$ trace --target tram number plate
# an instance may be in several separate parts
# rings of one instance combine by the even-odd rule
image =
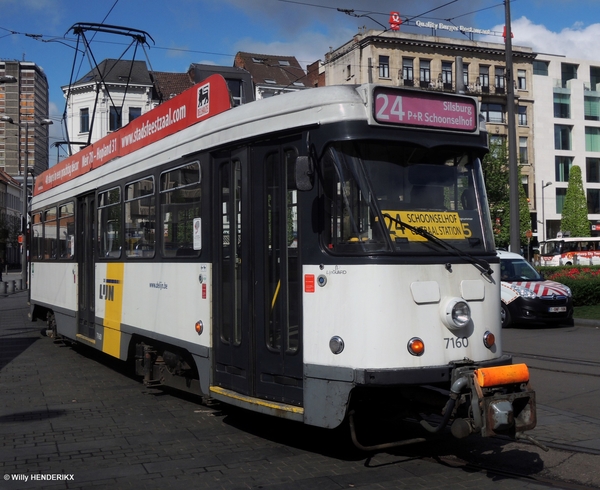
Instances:
[[[453,337],[451,338],[444,338],[445,344],[445,348],[447,349],[464,348],[468,347],[468,345],[469,341],[467,337],[457,338]]]
[[[549,307],[549,310],[547,310],[551,313],[555,313],[566,312],[567,310],[566,306],[561,306],[559,307]]]

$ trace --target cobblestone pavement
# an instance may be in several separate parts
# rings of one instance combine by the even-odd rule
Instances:
[[[195,398],[146,389],[138,380],[123,373],[123,364],[88,349],[70,347],[40,336],[41,323],[27,321],[26,291],[0,299],[0,489],[103,489],[290,489],[323,490],[349,488],[376,489],[390,488],[485,489],[546,488],[542,483],[529,480],[516,480],[448,463],[457,447],[455,442],[414,446],[370,456],[355,450],[337,434],[247,412],[202,404]],[[504,459],[507,467],[515,464],[533,475],[552,478],[561,471],[567,475],[576,470],[581,476],[577,481],[590,483],[585,475],[590,471],[597,472],[599,459],[591,460],[558,451],[547,453],[522,443],[487,442],[478,444],[460,441],[461,452],[481,451],[481,462]],[[543,415],[563,425],[560,414]],[[434,460],[446,456],[442,464]]]

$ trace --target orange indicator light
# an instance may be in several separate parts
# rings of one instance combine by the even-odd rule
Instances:
[[[203,330],[203,324],[200,320],[196,322],[195,327],[195,331],[196,331],[198,335],[202,334]]]
[[[415,337],[411,339],[410,339],[407,346],[409,352],[413,355],[417,356],[421,356],[424,352],[424,343],[420,338]]]

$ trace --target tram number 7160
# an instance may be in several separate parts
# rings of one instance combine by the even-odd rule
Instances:
[[[450,338],[444,338],[444,339],[446,343],[445,347],[446,349],[450,349],[468,347],[468,345],[469,341],[467,337],[457,338],[454,337]]]

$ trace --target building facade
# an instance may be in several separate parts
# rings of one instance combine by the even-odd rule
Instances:
[[[506,61],[504,44],[484,42],[397,32],[385,32],[370,30],[360,32],[348,43],[326,54],[324,64],[326,85],[374,83],[407,87],[431,91],[462,92],[479,98],[482,115],[485,117],[491,143],[505,144],[508,132],[506,86]],[[513,68],[515,89],[517,128],[517,161],[521,169],[521,179],[532,215],[532,225],[535,232],[535,160],[533,116],[534,105],[533,80],[533,62],[536,56],[530,48],[513,46]]]
[[[281,94],[310,88],[305,72],[300,65],[296,58],[292,56],[272,55],[238,52],[234,61],[234,66],[250,73],[255,91],[255,99],[257,100],[266,98]]]
[[[21,232],[21,216],[22,212],[21,187],[20,183],[5,172],[0,169],[0,257],[3,261],[5,265],[11,265],[18,264],[20,260],[20,247],[18,241],[18,237]]]
[[[538,54],[534,63],[533,75],[536,103],[534,119],[535,131],[535,152],[537,159],[536,179],[538,219],[540,223],[540,238],[554,238],[560,232],[569,232],[561,229],[561,215],[568,184],[570,169],[577,164],[582,172],[583,185],[587,199],[588,217],[591,223],[591,235],[600,236],[600,61],[594,62],[543,54]]]
[[[0,77],[13,79],[14,83],[0,83],[0,116],[10,117],[13,122],[0,121],[0,169],[4,170],[7,174],[21,181],[22,177],[24,158],[28,158],[29,168],[37,175],[48,168],[48,153],[49,135],[48,126],[38,124],[40,120],[48,118],[49,114],[49,96],[48,81],[42,68],[31,62],[17,61],[0,61]]]
[[[144,61],[137,61],[105,59],[95,68],[71,85],[62,87],[67,107],[66,129],[72,153],[100,139],[110,132],[114,131],[155,107],[158,103],[158,97],[154,89],[154,85]]]

